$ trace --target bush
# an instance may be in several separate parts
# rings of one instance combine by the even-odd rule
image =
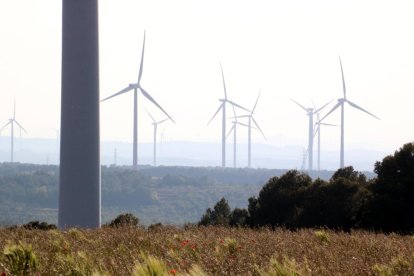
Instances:
[[[32,221],[30,222],[21,226],[24,227],[22,228],[29,229],[44,230],[48,230],[57,229],[56,225],[52,224],[49,224],[46,222]]]
[[[137,217],[130,213],[124,213],[126,214],[121,214],[109,223],[108,227],[126,227],[124,226],[134,227],[138,226],[139,220]]]

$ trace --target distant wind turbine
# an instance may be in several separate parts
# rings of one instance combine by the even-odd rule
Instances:
[[[168,114],[154,99],[145,89],[143,89],[140,83],[141,81],[143,70],[144,55],[145,45],[145,31],[144,36],[143,43],[141,59],[137,82],[130,84],[125,88],[118,92],[100,101],[102,102],[109,99],[133,90],[134,92],[134,105],[133,128],[133,168],[137,170],[137,165],[138,143],[138,112],[137,108],[138,100],[138,90],[149,100],[161,110],[170,120],[175,121]]]
[[[328,105],[331,101],[327,103],[323,106],[318,109],[311,107],[313,108],[307,108],[295,101],[296,100],[291,99],[292,101],[304,110],[308,114],[306,114],[309,118],[309,124],[308,141],[308,145],[307,149],[308,155],[308,170],[311,171],[313,170],[313,142],[314,134],[313,125],[314,127],[313,118],[314,114],[319,112]]]
[[[338,125],[326,123],[323,123],[321,119],[320,120],[319,112],[317,112],[316,115],[317,116],[317,120],[315,124],[315,130],[313,139],[316,135],[317,133],[318,137],[318,141],[317,158],[317,170],[320,171],[320,160],[321,138],[321,126],[338,126]]]
[[[207,124],[208,126],[210,123],[215,117],[219,112],[221,109],[222,111],[222,167],[226,167],[226,103],[228,103],[234,106],[242,109],[246,111],[250,112],[249,110],[239,105],[234,102],[229,100],[227,97],[226,87],[225,82],[223,70],[221,63],[220,64],[221,70],[224,90],[224,94],[225,98],[223,99],[218,99],[221,103],[219,107],[210,120]]]
[[[152,115],[146,110],[145,110],[151,119],[152,119],[153,123],[152,123],[154,128],[153,133],[153,166],[156,166],[157,164],[157,158],[156,160],[157,153],[156,149],[157,143],[157,129],[158,125],[163,123],[171,119],[172,120],[171,118],[167,118],[160,121],[156,121]]]
[[[16,104],[14,100],[14,102],[13,117],[9,119],[9,120],[0,130],[0,131],[7,127],[9,124],[11,127],[11,157],[10,162],[14,162],[14,124],[15,124],[22,130],[26,133],[28,133],[27,132],[21,124],[17,121],[15,117],[16,111]]]
[[[236,116],[239,118],[248,118],[248,125],[247,123],[248,129],[248,168],[252,167],[251,166],[251,132],[252,128],[256,128],[252,126],[252,120],[256,127],[261,133],[265,139],[267,139],[266,138],[263,132],[256,121],[253,116],[255,110],[261,93],[261,91],[260,90],[252,110],[248,112],[250,112],[250,114],[246,115]]]
[[[345,103],[347,103],[351,106],[370,115],[379,120],[379,118],[361,107],[352,102],[347,99],[346,94],[346,89],[343,70],[341,59],[339,56],[339,59],[341,70],[343,89],[343,93],[344,97],[338,99],[338,103],[321,119],[321,121],[325,119],[328,116],[335,110],[340,106],[341,108],[341,135],[340,156],[340,168],[344,168],[344,111]]]
[[[233,116],[234,121],[232,121],[233,126],[231,128],[228,133],[226,139],[233,131],[233,167],[236,168],[237,164],[237,125],[246,126],[244,127],[249,127],[249,125],[242,123],[238,121],[234,106],[232,106],[233,108],[234,118]]]

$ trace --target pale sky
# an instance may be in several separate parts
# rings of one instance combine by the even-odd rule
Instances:
[[[291,102],[290,97],[304,105],[312,107],[312,99],[317,106],[343,96],[338,55],[342,57],[348,99],[380,117],[380,121],[349,106],[345,110],[345,149],[361,148],[391,152],[414,138],[414,35],[414,1],[381,1],[296,0],[290,1],[242,0],[174,1],[100,0],[100,88],[101,98],[107,97],[137,80],[144,29],[146,32],[146,49],[142,85],[175,120],[176,124],[166,123],[159,128],[166,141],[201,141],[220,142],[221,122],[219,115],[208,127],[206,124],[219,106],[218,99],[224,97],[219,62],[222,61],[229,97],[234,101],[251,109],[258,92],[262,90],[255,117],[268,139],[255,132],[252,141],[279,146],[292,145],[307,146],[308,121],[304,111]],[[59,127],[61,52],[61,0],[0,0],[0,125],[5,124],[12,114],[14,96],[17,103],[17,119],[29,132],[28,137],[55,137],[55,129]],[[101,104],[101,136],[103,141],[132,141],[133,94],[128,93]],[[165,118],[150,102],[140,95],[139,100],[139,142],[152,142],[152,124],[143,108],[149,109],[158,120]],[[324,128],[322,138],[325,148],[339,149],[340,128]],[[326,122],[340,124],[339,109]],[[247,131],[239,130],[239,141],[246,141]],[[8,128],[1,135],[11,135]]]

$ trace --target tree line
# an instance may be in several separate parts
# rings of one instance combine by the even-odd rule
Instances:
[[[377,231],[411,233],[414,229],[414,143],[407,143],[392,155],[386,157],[381,161],[376,162],[374,171],[377,175],[374,179],[369,179],[363,174],[350,167],[342,168],[336,171],[328,181],[318,178],[314,180],[307,174],[296,170],[289,171],[279,177],[273,177],[263,186],[258,195],[248,199],[248,205],[247,209],[236,208],[231,210],[225,197],[217,202],[213,208],[208,208],[197,224],[202,225],[220,225],[258,227],[264,226],[294,228],[324,227],[335,229],[348,230],[357,228]]]

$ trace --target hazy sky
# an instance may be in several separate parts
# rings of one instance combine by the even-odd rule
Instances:
[[[144,29],[147,39],[142,85],[174,118],[177,124],[167,123],[159,128],[165,140],[220,141],[221,123],[219,116],[207,128],[206,124],[219,106],[218,98],[224,97],[219,62],[223,64],[229,98],[251,109],[260,88],[262,92],[256,111],[256,118],[267,137],[266,141],[256,132],[253,136],[254,141],[278,146],[288,144],[306,146],[308,121],[304,111],[291,102],[290,98],[310,107],[313,100],[318,106],[343,96],[338,55],[342,58],[349,99],[381,118],[380,121],[350,107],[346,106],[346,149],[365,148],[390,152],[414,138],[414,35],[414,1],[393,1],[349,1],[326,0],[308,1],[243,0],[175,1],[100,0],[100,77],[101,99],[120,90],[137,79]],[[17,102],[17,119],[29,132],[28,137],[55,137],[54,129],[59,128],[61,52],[61,0],[0,0],[0,124],[6,123],[12,113],[13,97]],[[133,94],[128,93],[101,104],[101,135],[103,140],[132,141]],[[139,101],[139,142],[152,141],[152,125],[143,108],[149,109],[158,120],[165,117],[140,94]],[[339,150],[339,128],[324,128],[322,139],[325,147]],[[339,124],[339,109],[326,122]],[[247,136],[246,130],[239,130],[239,140],[244,141]],[[10,135],[7,129],[1,135]]]

